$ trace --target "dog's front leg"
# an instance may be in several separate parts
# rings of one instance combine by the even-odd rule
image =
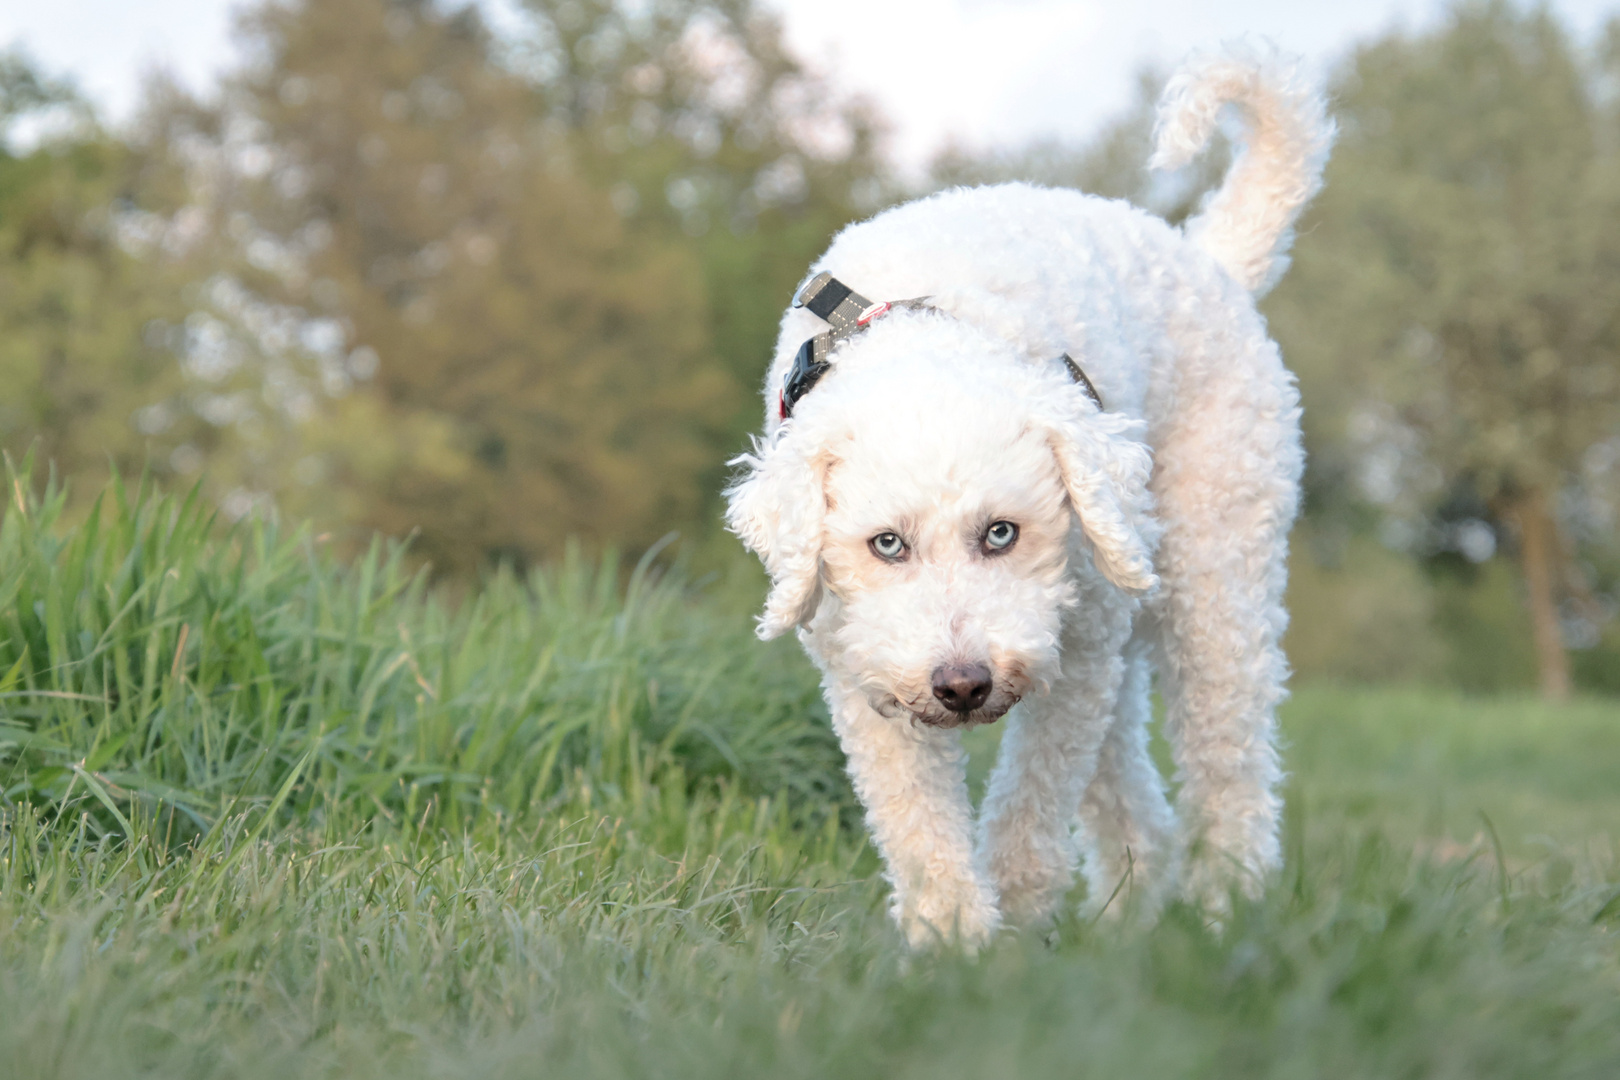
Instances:
[[[829,693],[835,727],[845,752],[855,791],[865,807],[867,824],[882,857],[893,892],[890,909],[914,948],[956,939],[972,947],[984,942],[999,924],[993,891],[976,869],[972,849],[972,812],[965,779],[965,756],[956,731],[929,727],[906,717],[885,717],[871,708],[864,693],[852,688],[833,688]]]
[[[1064,630],[1062,671],[1047,694],[1025,700],[1010,716],[983,805],[979,859],[996,886],[1001,912],[1009,921],[1025,925],[1040,923],[1052,915],[1073,881],[1077,852],[1072,830],[1084,794],[1097,769],[1100,748],[1110,728],[1125,669],[1121,653],[1129,636],[1134,602],[1097,590],[1082,599],[1080,609],[1085,615]]]

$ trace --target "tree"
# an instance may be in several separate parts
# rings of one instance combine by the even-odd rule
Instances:
[[[755,0],[525,0],[526,28],[514,40],[515,67],[529,78],[546,121],[571,134],[584,172],[611,195],[630,227],[675,237],[698,257],[706,290],[712,352],[740,384],[752,386],[761,379],[775,339],[780,314],[810,264],[840,227],[890,201],[896,190],[880,152],[884,127],[872,109],[809,71],[786,50],[779,20]],[[751,395],[729,421],[717,462],[758,424],[757,401]],[[720,488],[718,468],[709,478],[712,489]]]
[[[183,177],[209,248],[179,349],[209,429],[194,443],[226,508],[239,512],[259,503],[359,532],[418,533],[416,549],[442,572],[467,573],[494,557],[525,561],[555,553],[570,535],[598,544],[647,545],[670,527],[704,527],[727,459],[755,417],[744,386],[763,371],[778,313],[813,253],[849,215],[873,162],[868,127],[804,90],[809,81],[780,50],[779,30],[746,3],[534,4],[516,38],[496,39],[471,6],[454,11],[426,0],[294,0],[262,3],[241,22],[252,63],[231,79],[217,107],[162,93],[144,124],[143,151],[154,172]],[[843,145],[811,153],[809,125],[845,121]]]
[[[1584,67],[1565,31],[1544,7],[1524,12],[1501,0],[1457,4],[1439,29],[1421,34],[1395,33],[1356,50],[1338,78],[1333,97],[1342,132],[1322,194],[1307,217],[1296,265],[1266,306],[1276,333],[1301,376],[1318,425],[1337,428],[1318,445],[1336,443],[1372,466],[1371,495],[1386,504],[1428,514],[1448,500],[1472,499],[1513,532],[1534,633],[1542,691],[1554,699],[1568,694],[1571,676],[1557,606],[1570,566],[1557,512],[1560,496],[1577,482],[1584,454],[1620,427],[1620,163],[1612,134],[1616,121],[1600,101],[1598,72]]]
[[[155,456],[158,469],[166,468],[173,400],[180,391],[180,375],[154,326],[180,309],[180,273],[171,258],[138,258],[147,220],[131,154],[97,124],[89,109],[68,84],[46,77],[20,52],[0,53],[0,445],[16,456],[33,446],[87,498],[99,488],[108,466],[136,474]],[[46,125],[30,151],[14,149],[11,136],[18,125],[55,110],[57,123]]]
[[[706,361],[701,276],[689,255],[661,238],[633,235],[604,193],[581,177],[566,138],[536,123],[528,84],[492,61],[493,41],[472,9],[448,12],[425,0],[326,0],[261,6],[243,24],[256,63],[232,80],[221,109],[167,109],[162,143],[188,163],[218,246],[196,319],[219,327],[214,343],[191,342],[193,369],[210,367],[199,351],[214,350],[215,396],[242,402],[240,410],[221,409],[211,459],[224,487],[266,496],[295,514],[397,535],[418,531],[417,550],[443,572],[467,572],[498,556],[523,561],[557,551],[568,535],[640,546],[693,515],[705,496],[695,480],[710,456],[704,426],[729,412],[735,388]]]

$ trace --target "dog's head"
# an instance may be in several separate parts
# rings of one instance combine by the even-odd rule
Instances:
[[[1055,361],[1048,370],[939,314],[918,314],[895,319],[842,349],[836,369],[756,453],[738,459],[746,469],[729,492],[728,524],[765,563],[773,584],[758,629],[766,639],[810,621],[824,601],[837,607],[828,629],[836,662],[860,682],[877,710],[946,727],[994,721],[1026,694],[1056,676],[1062,617],[1077,601],[1068,561],[1087,558],[1112,585],[1137,593],[1154,588],[1152,523],[1147,485],[1151,464],[1138,421],[1097,410]]]

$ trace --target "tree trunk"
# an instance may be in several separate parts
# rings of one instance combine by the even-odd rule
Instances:
[[[1521,568],[1527,591],[1535,645],[1540,686],[1543,697],[1557,702],[1567,699],[1571,690],[1570,666],[1561,631],[1555,589],[1559,579],[1560,550],[1556,523],[1550,511],[1545,493],[1539,489],[1531,489],[1508,499],[1507,516],[1516,528]]]

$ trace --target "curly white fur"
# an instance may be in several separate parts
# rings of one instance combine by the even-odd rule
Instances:
[[[1187,227],[1187,233],[1252,292],[1262,296],[1286,271],[1294,221],[1318,189],[1336,128],[1325,112],[1325,100],[1297,58],[1283,57],[1271,49],[1231,44],[1225,52],[1197,57],[1183,67],[1166,86],[1155,131],[1154,169],[1176,169],[1190,162],[1209,143],[1223,107],[1238,107],[1245,127],[1245,142],[1224,182]]]
[[[894,890],[894,913],[914,945],[954,937],[977,943],[1004,922],[1039,923],[1062,901],[1081,853],[1093,908],[1151,913],[1178,878],[1188,895],[1219,908],[1234,885],[1252,893],[1278,861],[1274,710],[1284,693],[1284,557],[1303,463],[1296,389],[1254,306],[1252,291],[1273,280],[1299,209],[1316,187],[1331,129],[1319,99],[1284,61],[1230,56],[1198,62],[1173,80],[1161,116],[1160,159],[1168,162],[1204,143],[1219,105],[1233,99],[1246,108],[1254,137],[1212,203],[1185,233],[1122,203],[1018,184],[943,192],[846,229],[817,264],[871,297],[930,297],[935,310],[896,310],[836,347],[833,367],[786,422],[777,415],[778,389],[799,344],[824,328],[807,310],[788,310],[766,386],[766,430],[729,493],[728,525],[765,561],[773,586],[758,628],[766,638],[795,627],[819,669],[851,775]],[[967,795],[957,729],[1007,716],[1008,729],[977,825]],[[1179,785],[1176,813],[1146,749],[1151,669],[1158,669]],[[940,672],[973,666],[990,674],[980,703],[960,713],[938,691]],[[1076,358],[1108,405],[1104,413],[1071,382],[1058,356]],[[986,541],[994,522],[1015,523],[1018,540],[1001,550]],[[881,558],[872,538],[892,532],[905,544],[901,558]]]

